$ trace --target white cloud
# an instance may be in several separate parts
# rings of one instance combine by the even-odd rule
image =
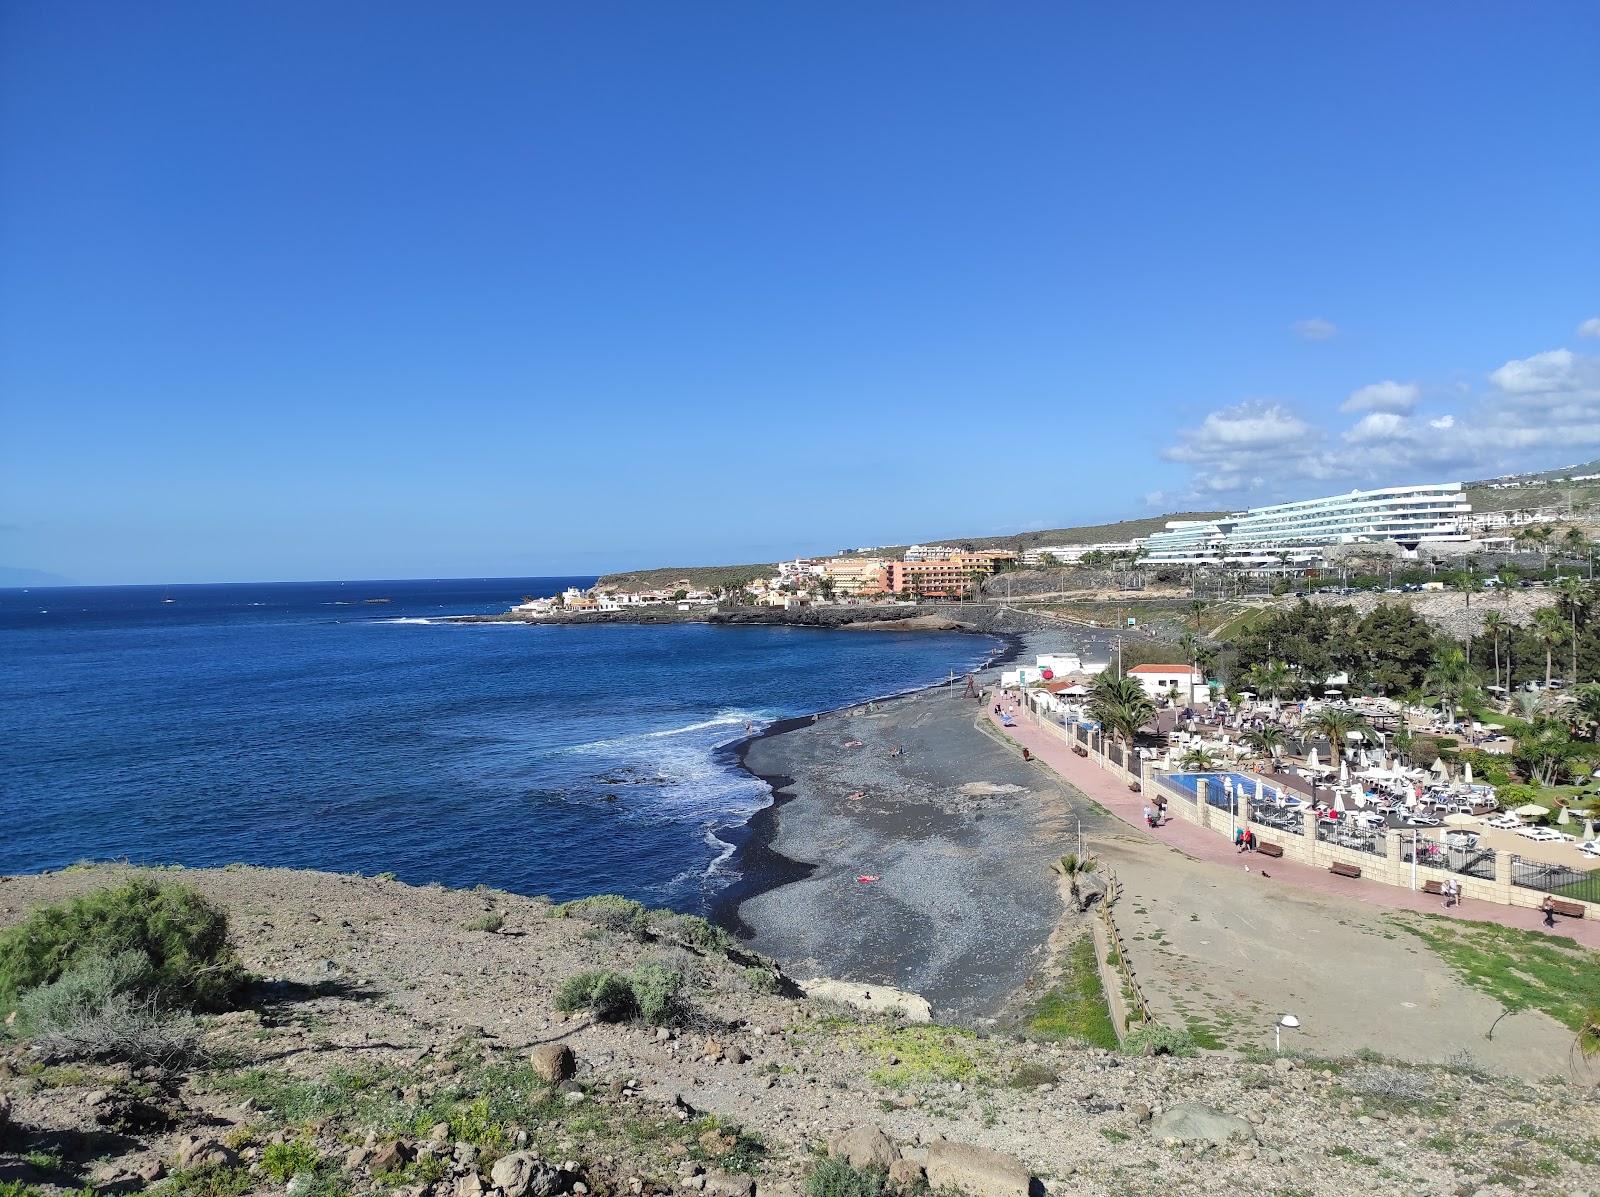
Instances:
[[[1212,464],[1233,459],[1236,455],[1285,447],[1314,435],[1311,427],[1279,404],[1247,402],[1208,414],[1199,428],[1180,433],[1180,442],[1162,452],[1167,460],[1199,464]]]
[[[1293,324],[1293,331],[1301,338],[1308,341],[1325,341],[1334,338],[1338,333],[1338,328],[1332,321],[1319,317],[1299,320]]]
[[[1455,417],[1449,413],[1435,419],[1428,421],[1428,426],[1433,429],[1438,430],[1449,430],[1455,426]]]
[[[1414,384],[1404,384],[1389,379],[1361,387],[1351,393],[1339,409],[1347,413],[1363,411],[1409,412],[1416,406],[1420,396],[1420,388]]]
[[[1600,338],[1600,315],[1584,320],[1577,328],[1577,335],[1581,338]]]
[[[1490,381],[1505,392],[1517,395],[1549,391],[1563,387],[1570,378],[1576,357],[1570,350],[1558,349],[1533,355],[1527,358],[1510,360],[1490,374]]]

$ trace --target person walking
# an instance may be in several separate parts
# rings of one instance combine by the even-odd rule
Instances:
[[[1543,926],[1553,928],[1555,924],[1555,909],[1553,897],[1547,894],[1539,908],[1543,913]]]

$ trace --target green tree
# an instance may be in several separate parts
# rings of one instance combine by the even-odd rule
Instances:
[[[1585,592],[1584,584],[1577,578],[1569,576],[1557,582],[1558,605],[1565,610],[1568,618],[1568,640],[1571,651],[1571,682],[1576,686],[1578,679],[1577,661],[1578,643],[1578,619]]]
[[[1139,730],[1156,717],[1154,704],[1136,679],[1114,676],[1108,671],[1097,676],[1093,684],[1088,706],[1090,713],[1105,728],[1131,748]]]
[[[1270,725],[1260,729],[1248,731],[1241,738],[1241,742],[1264,758],[1268,758],[1275,763],[1280,759],[1287,745],[1287,734],[1280,728]]]
[[[1600,739],[1600,683],[1590,682],[1576,686],[1573,692],[1573,711],[1576,717],[1576,721],[1592,738]]]
[[[1257,694],[1272,701],[1275,707],[1281,698],[1294,694],[1299,688],[1299,683],[1286,663],[1275,660],[1268,660],[1251,667],[1245,679]]]
[[[1203,748],[1196,747],[1190,749],[1183,754],[1179,761],[1180,766],[1184,769],[1191,772],[1205,772],[1212,771],[1218,768],[1220,762],[1214,754]]]
[[[1582,751],[1572,740],[1567,726],[1559,720],[1540,718],[1533,721],[1517,740],[1513,758],[1524,775],[1544,786],[1554,785],[1564,778],[1570,762]]]
[[[1329,740],[1335,761],[1342,756],[1345,743],[1353,732],[1359,732],[1364,736],[1372,734],[1371,725],[1356,711],[1346,708],[1327,707],[1317,713],[1308,723],[1310,729],[1324,736]]]
[[[1407,605],[1398,603],[1380,603],[1355,627],[1354,640],[1357,660],[1355,671],[1363,681],[1387,695],[1405,692],[1419,685],[1434,656],[1436,637],[1428,623]]]
[[[1502,612],[1492,610],[1485,613],[1482,619],[1482,633],[1491,639],[1494,659],[1494,675],[1492,684],[1498,686],[1500,682],[1500,651],[1501,639],[1506,629],[1507,620]]]
[[[1476,685],[1477,677],[1464,651],[1454,644],[1440,650],[1423,680],[1424,689],[1437,698],[1445,717],[1453,720],[1457,704]]]
[[[1568,631],[1560,611],[1553,607],[1545,607],[1535,613],[1532,626],[1532,633],[1538,644],[1544,649],[1546,657],[1545,687],[1548,689],[1553,678],[1553,652],[1567,641]]]

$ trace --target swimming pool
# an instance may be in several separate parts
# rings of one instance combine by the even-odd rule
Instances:
[[[1192,797],[1198,797],[1198,781],[1204,779],[1207,783],[1206,799],[1209,805],[1224,810],[1234,810],[1234,805],[1224,787],[1224,778],[1231,778],[1234,791],[1252,795],[1256,781],[1241,774],[1232,772],[1208,772],[1204,773],[1175,773],[1167,775],[1165,779]]]

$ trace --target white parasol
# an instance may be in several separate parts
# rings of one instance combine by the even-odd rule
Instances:
[[[1466,784],[1471,785],[1473,782],[1473,775],[1472,766],[1470,761],[1463,764],[1463,778]]]
[[[1314,745],[1306,756],[1306,764],[1308,769],[1315,770],[1320,769],[1321,765],[1319,755],[1317,750]]]
[[[1466,827],[1476,825],[1477,821],[1474,817],[1463,813],[1456,813],[1445,816],[1442,821],[1444,825],[1452,827]]]
[[[1547,813],[1543,807],[1530,803],[1515,808],[1511,813],[1520,817],[1531,818],[1541,817]]]
[[[1336,812],[1341,814],[1346,813],[1346,807],[1342,791],[1336,791],[1333,808]]]
[[[1448,768],[1443,759],[1444,758],[1436,758],[1432,766],[1432,770],[1438,777],[1443,778],[1448,777]]]
[[[1564,805],[1559,808],[1559,813],[1555,821],[1560,825],[1566,825],[1570,823],[1571,819],[1568,808]]]

